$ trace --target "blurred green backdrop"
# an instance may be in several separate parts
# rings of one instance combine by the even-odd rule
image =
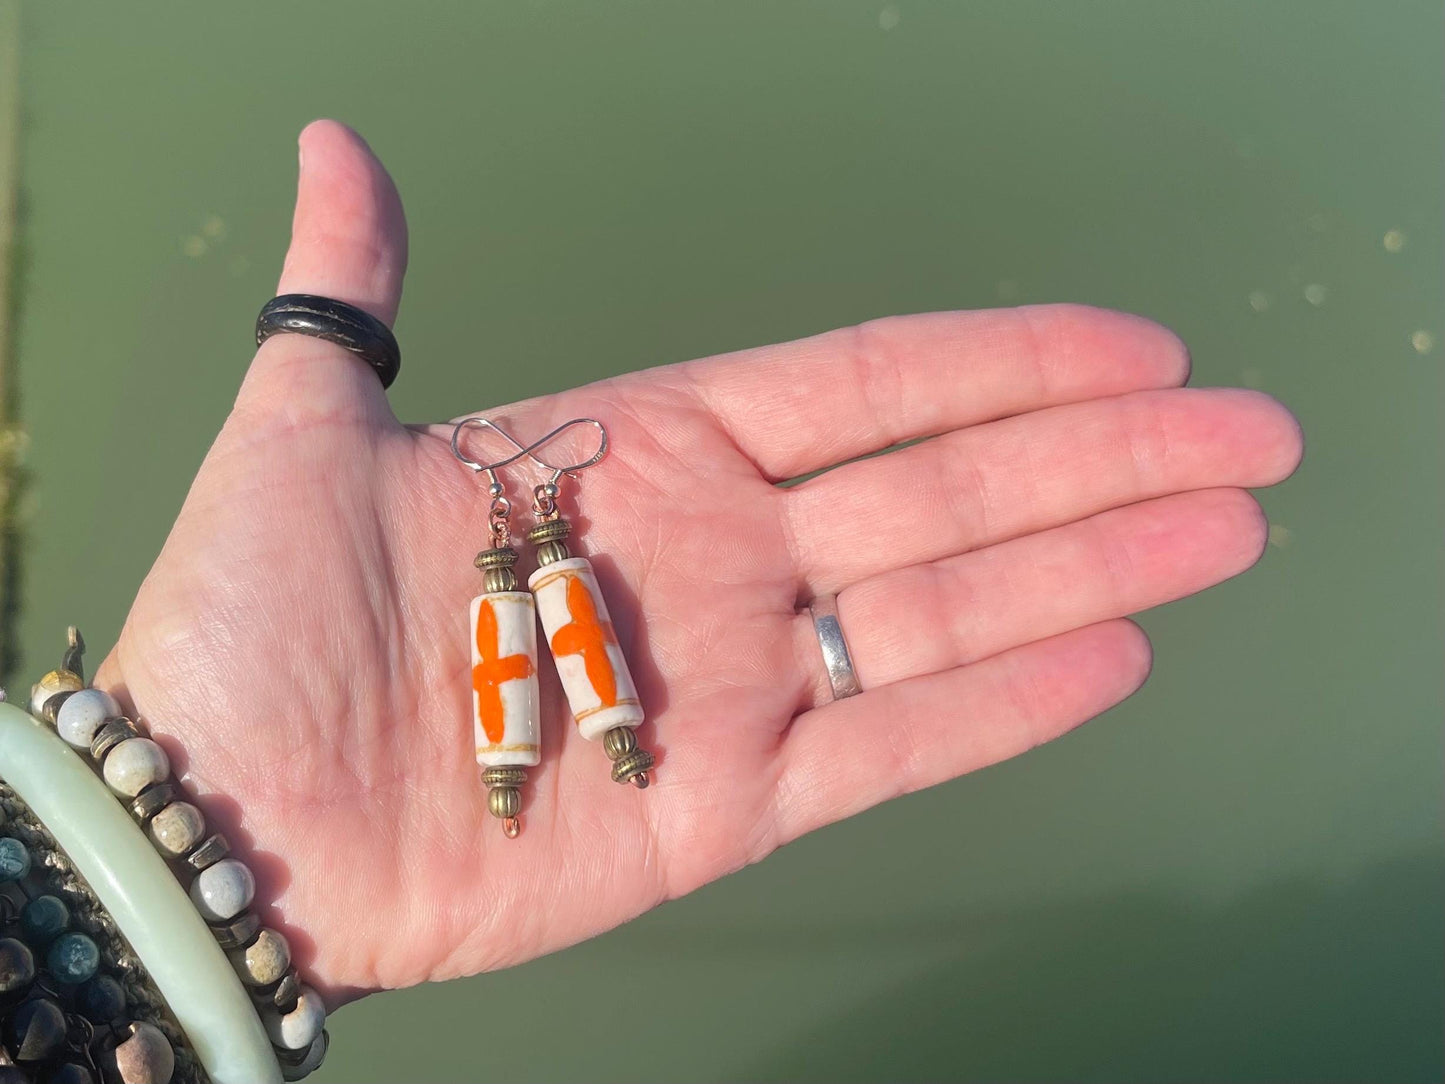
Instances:
[[[801,335],[885,313],[1067,299],[1132,309],[1169,324],[1193,344],[1196,384],[1248,384],[1280,396],[1303,418],[1310,449],[1298,478],[1263,497],[1274,524],[1267,558],[1241,581],[1145,616],[1158,653],[1155,674],[1141,695],[1060,743],[810,837],[765,862],[603,938],[508,973],[371,998],[338,1014],[324,1080],[1440,1080],[1442,1067],[1441,652],[1442,12],[1440,3],[1225,0],[1212,2],[720,3],[48,3],[23,6],[18,167],[18,266],[10,391],[27,440],[12,684],[52,664],[65,622],[78,621],[103,652],[159,546],[246,365],[254,310],[271,294],[289,226],[296,131],[318,114],[346,119],[366,135],[396,175],[412,224],[412,264],[399,329],[408,364],[392,398],[403,419],[432,420],[633,368]],[[620,1006],[645,1038],[643,1054],[622,1054],[612,1028]]]

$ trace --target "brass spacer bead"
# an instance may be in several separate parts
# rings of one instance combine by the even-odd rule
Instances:
[[[613,781],[621,784],[632,783],[640,788],[648,785],[647,772],[653,768],[655,761],[653,754],[646,750],[638,749],[621,757],[614,762],[611,774]]]
[[[631,727],[619,726],[608,730],[603,737],[603,748],[609,759],[614,761],[636,750],[638,745],[635,733]]]
[[[525,769],[519,766],[493,766],[485,769],[482,773],[482,782],[489,788],[500,786],[519,787],[525,783],[527,777]]]
[[[121,717],[108,720],[97,733],[91,744],[90,755],[97,763],[101,762],[111,749],[122,742],[132,738],[142,736],[139,730],[131,720]]]
[[[215,833],[200,844],[188,855],[185,861],[192,869],[198,873],[210,867],[230,855],[229,843],[223,833]]]
[[[554,541],[562,541],[570,535],[572,528],[571,522],[563,518],[559,517],[554,519],[544,520],[531,527],[526,534],[527,541],[535,546]]]
[[[46,699],[42,706],[42,715],[45,721],[54,726],[61,706],[75,693],[71,689],[53,694]]]
[[[130,802],[130,809],[133,816],[143,824],[147,822],[165,807],[176,801],[179,795],[175,787],[169,782],[159,782],[146,787]]]
[[[484,570],[495,568],[511,568],[518,561],[518,553],[512,547],[501,547],[479,551],[473,563],[478,568]]]
[[[548,541],[539,545],[536,550],[537,559],[539,566],[545,566],[570,558],[570,552],[565,543],[560,541]]]
[[[489,810],[493,816],[502,819],[515,817],[519,813],[521,806],[521,795],[520,790],[512,786],[495,786],[488,791],[488,804]]]
[[[260,919],[254,912],[248,910],[227,923],[209,927],[221,948],[226,949],[242,948],[250,944],[260,930]]]
[[[510,568],[489,568],[484,572],[483,581],[483,589],[485,593],[513,592],[517,590],[518,580],[514,571]]]
[[[300,981],[294,966],[273,986],[261,988],[255,992],[255,999],[263,1004],[274,1006],[282,1015],[295,1009],[300,992]]]

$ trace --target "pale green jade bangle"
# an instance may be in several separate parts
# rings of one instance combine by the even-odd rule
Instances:
[[[149,841],[90,767],[50,730],[13,705],[0,702],[0,774],[46,827],[100,900],[149,973],[185,1033],[197,1057],[213,1084],[282,1084],[282,1073],[258,1014],[235,971],[187,895]]]

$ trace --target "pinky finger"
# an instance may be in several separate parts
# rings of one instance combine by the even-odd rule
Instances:
[[[900,795],[928,787],[1019,754],[1069,731],[1136,692],[1148,676],[1152,657],[1148,638],[1134,622],[1121,619],[1092,625],[1006,651],[973,664],[888,685],[806,712],[792,724],[782,748],[776,796],[776,840],[777,845]]]

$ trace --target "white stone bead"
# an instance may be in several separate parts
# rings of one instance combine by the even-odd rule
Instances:
[[[645,717],[589,560],[575,557],[539,567],[529,578],[529,586],[535,595],[538,612],[574,717],[583,736],[594,741],[616,726],[638,727]]]
[[[96,734],[107,718],[118,717],[121,713],[118,703],[105,691],[93,687],[77,691],[65,701],[56,716],[57,733],[69,744],[75,747],[88,750]]]
[[[114,746],[106,755],[102,767],[103,778],[111,789],[122,796],[132,798],[147,786],[165,781],[170,773],[169,759],[163,749],[149,738],[136,737],[127,739]]]
[[[299,1063],[292,1064],[288,1061],[280,1066],[284,1081],[301,1081],[320,1066],[326,1055],[329,1037],[323,1032],[313,1042]]]
[[[528,766],[540,763],[540,739],[535,603],[529,592],[493,592],[474,597],[470,605],[473,722],[476,760],[484,766]]]
[[[158,850],[169,857],[176,858],[184,856],[201,842],[205,833],[205,822],[203,814],[193,804],[183,801],[175,801],[166,806],[152,817],[148,825],[148,834]]]
[[[55,670],[44,675],[41,680],[32,686],[30,706],[31,713],[37,717],[42,715],[45,701],[57,693],[67,691],[74,692],[83,688],[83,683],[72,673],[62,670]]]
[[[285,1049],[298,1050],[308,1048],[322,1030],[325,1020],[325,1009],[318,994],[311,988],[303,984],[300,989],[296,1006],[286,1014],[273,1011],[266,1014],[264,1020],[269,1036],[274,1044]]]
[[[221,860],[201,871],[192,882],[190,896],[197,909],[208,922],[215,923],[223,922],[235,917],[248,907],[254,898],[255,886],[253,874],[245,864],[235,859],[228,858]]]

